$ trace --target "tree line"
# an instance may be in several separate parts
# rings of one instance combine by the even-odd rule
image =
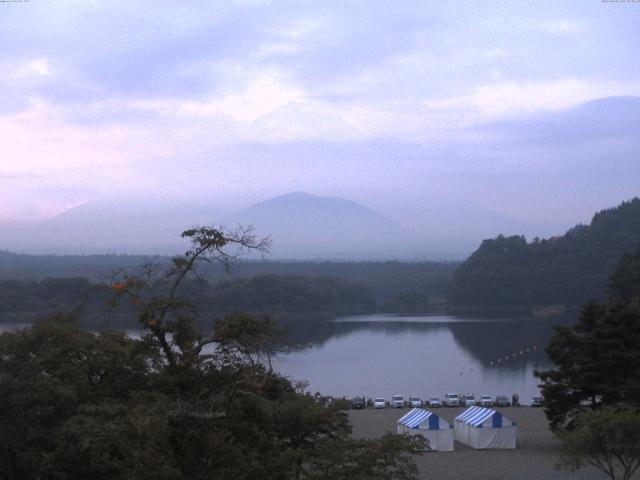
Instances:
[[[590,225],[579,225],[571,229],[563,236],[529,242],[522,236],[503,236],[483,241],[479,248],[455,271],[449,286],[449,298],[454,305],[485,306],[563,305],[577,307],[591,300],[603,300],[608,278],[620,258],[635,249],[640,243],[640,199],[635,198],[614,208],[601,211],[594,216]]]
[[[224,281],[267,275],[341,278],[353,282],[369,289],[378,303],[382,303],[400,292],[410,289],[416,290],[434,300],[447,298],[447,285],[458,263],[420,261],[412,262],[387,261],[383,262],[309,261],[286,261],[237,259],[231,271],[227,273],[219,264],[206,265],[202,267],[202,274],[213,284]],[[152,259],[158,266],[165,267],[170,265],[171,257],[151,257],[139,255],[30,255],[0,251],[0,280],[40,281],[46,278],[87,278],[92,283],[99,283],[109,277],[113,271],[135,271],[138,266]]]
[[[269,274],[216,282],[209,281],[206,277],[186,279],[180,286],[180,293],[212,318],[236,311],[246,311],[258,313],[276,313],[290,319],[297,315],[301,317],[312,315],[316,318],[331,318],[336,316],[374,313],[381,310],[397,313],[424,313],[429,311],[426,292],[413,289],[401,292],[382,304],[377,301],[369,288],[349,280],[324,276],[276,275]],[[108,282],[92,283],[86,278],[48,278],[38,281],[0,280],[0,322],[28,323],[53,311],[74,311],[87,326],[99,327],[103,324],[122,327],[134,327],[129,306],[115,306],[108,308],[108,300],[111,293]]]

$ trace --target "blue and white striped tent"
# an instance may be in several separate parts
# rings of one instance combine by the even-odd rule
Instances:
[[[489,408],[475,406],[467,409],[455,418],[454,427],[456,440],[477,449],[511,449],[516,448],[517,435],[516,424],[497,411]]]
[[[427,438],[431,450],[442,451],[453,451],[453,430],[451,425],[436,414],[430,411],[419,408],[415,408],[397,420],[397,432],[413,435],[419,434]]]

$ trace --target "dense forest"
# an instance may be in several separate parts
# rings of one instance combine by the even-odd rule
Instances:
[[[346,279],[370,289],[377,302],[384,302],[407,290],[413,290],[435,301],[447,298],[447,285],[458,263],[422,262],[409,263],[405,262],[280,262],[267,261],[249,260],[238,260],[228,274],[220,265],[207,265],[202,267],[202,274],[209,282],[214,283],[237,279],[244,279],[262,275],[328,277]],[[150,257],[131,255],[29,255],[0,251],[0,279],[39,281],[48,277],[55,278],[86,278],[93,283],[103,282],[111,276],[113,271],[133,271],[140,265],[148,261]],[[170,257],[153,257],[154,262],[160,266],[167,265],[170,261]]]
[[[45,317],[52,312],[88,310],[92,314],[99,314],[107,308],[108,289],[104,286],[91,284],[86,278],[47,278],[37,282],[31,282],[16,280],[0,280],[0,322],[23,323],[30,323],[39,318]]]
[[[450,299],[455,305],[479,306],[565,305],[576,306],[591,300],[601,300],[606,289],[608,278],[620,258],[624,255],[634,251],[640,243],[640,199],[635,198],[614,208],[601,211],[594,216],[590,225],[579,225],[567,231],[565,235],[542,240],[536,239],[528,243],[523,236],[503,236],[483,241],[479,248],[456,270],[449,286]]]
[[[376,302],[369,289],[347,280],[327,277],[318,277],[262,275],[251,278],[222,282],[216,285],[207,296],[208,310],[226,312],[231,312],[240,308],[246,311],[293,313],[326,312],[336,314],[351,314],[370,313],[376,310]]]
[[[309,277],[285,275],[259,275],[252,278],[229,280],[212,284],[203,279],[191,279],[182,283],[179,293],[195,305],[211,319],[236,311],[249,311],[259,313],[269,313],[286,314],[313,314],[325,316],[371,313],[377,311],[375,299],[369,289],[348,280],[325,277]],[[92,284],[86,278],[48,278],[38,282],[7,280],[0,281],[0,321],[15,323],[30,322],[56,311],[72,311],[82,319],[86,325],[94,327],[109,326],[128,326],[132,318],[130,308],[121,305],[110,307],[111,288],[105,283]]]

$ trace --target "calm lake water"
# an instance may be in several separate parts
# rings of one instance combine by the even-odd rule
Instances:
[[[307,381],[311,392],[318,391],[326,395],[340,396],[349,395],[382,396],[388,399],[394,394],[441,397],[447,392],[486,394],[493,396],[519,394],[521,403],[526,404],[538,393],[538,381],[533,374],[536,369],[544,369],[550,366],[544,350],[555,324],[573,324],[574,318],[550,319],[533,318],[517,319],[513,318],[491,319],[460,317],[442,315],[412,316],[379,314],[337,318],[334,322],[319,322],[292,333],[297,341],[307,346],[280,357],[275,363],[275,368],[295,381]],[[11,331],[29,326],[27,324],[0,324],[0,331]],[[130,334],[135,337],[140,333],[132,330]]]
[[[309,381],[309,391],[338,396],[349,395],[382,396],[388,399],[395,393],[423,397],[442,396],[447,392],[455,392],[493,395],[519,393],[521,403],[529,403],[532,396],[538,394],[538,381],[533,374],[536,369],[544,369],[551,366],[544,352],[554,324],[570,324],[572,319],[490,319],[437,316],[367,315],[337,318],[325,332],[308,338],[309,348],[293,352],[280,358],[277,368],[291,379]]]

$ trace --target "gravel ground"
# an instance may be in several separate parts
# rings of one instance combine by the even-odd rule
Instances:
[[[480,480],[596,480],[609,478],[595,469],[584,469],[577,472],[559,471],[554,468],[558,460],[558,446],[549,429],[542,409],[527,407],[498,408],[506,417],[516,422],[518,429],[518,448],[514,450],[476,450],[455,441],[455,452],[430,452],[418,457],[421,478],[432,480],[450,480],[457,479]],[[396,432],[396,420],[405,413],[408,409],[350,410],[349,416],[353,429],[353,436],[360,438],[372,438],[380,436],[386,432]],[[458,408],[441,408],[436,412],[452,424],[454,418],[464,409]],[[633,479],[640,478],[637,474]]]

